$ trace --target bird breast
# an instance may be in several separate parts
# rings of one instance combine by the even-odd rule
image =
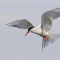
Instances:
[[[41,36],[48,35],[48,32],[44,31],[44,33],[42,33],[42,30],[40,26],[36,27],[32,29],[31,28],[31,32],[37,34]]]
[[[31,28],[31,32],[36,34],[40,34],[39,35],[43,32],[42,31],[40,27],[36,27],[32,29]]]

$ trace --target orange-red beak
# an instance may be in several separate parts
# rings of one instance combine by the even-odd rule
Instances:
[[[27,31],[25,35],[25,36],[30,32]]]

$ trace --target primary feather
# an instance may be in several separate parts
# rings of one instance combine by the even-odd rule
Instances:
[[[25,19],[20,19],[22,20],[17,20],[9,23],[6,25],[13,27],[21,28],[24,29],[28,29],[29,27],[33,27],[33,26],[29,21]]]

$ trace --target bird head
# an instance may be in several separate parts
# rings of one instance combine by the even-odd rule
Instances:
[[[34,27],[30,27],[26,33],[25,36],[31,31],[31,29],[35,28]]]

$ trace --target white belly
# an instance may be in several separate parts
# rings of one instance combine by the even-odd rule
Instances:
[[[43,34],[42,31],[40,27],[36,27],[32,29],[31,28],[31,32],[37,34],[41,36],[45,35],[49,35],[48,34],[45,30]]]

